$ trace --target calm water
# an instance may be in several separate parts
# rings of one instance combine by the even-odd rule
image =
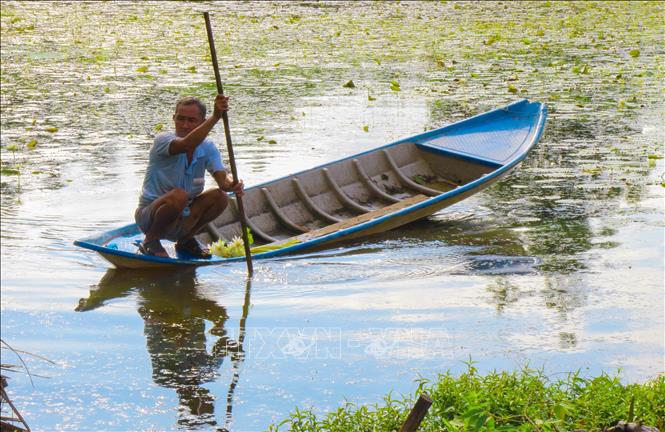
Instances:
[[[376,403],[388,392],[411,393],[415,378],[463,368],[470,357],[482,371],[542,366],[551,376],[580,369],[585,376],[620,370],[625,382],[643,381],[664,371],[663,236],[663,4],[579,3],[390,3],[100,3],[82,4],[2,2],[2,339],[15,348],[49,358],[54,364],[24,355],[35,381],[14,373],[8,391],[34,430],[205,430],[224,426],[243,431],[263,430],[298,406],[326,412],[344,402]],[[551,112],[543,139],[517,172],[496,186],[426,220],[383,235],[314,254],[256,262],[256,276],[248,284],[243,263],[184,272],[131,272],[114,270],[98,256],[72,247],[73,240],[131,221],[153,134],[169,127],[173,103],[180,95],[193,94],[211,101],[214,88],[202,17],[202,10],[211,10],[224,82],[232,100],[231,122],[240,173],[250,185],[395,140],[527,97],[547,103]],[[10,351],[2,350],[2,363],[20,363]],[[212,135],[223,145],[221,124]],[[401,92],[391,90],[391,81],[399,81]],[[356,88],[341,87],[352,79]]]

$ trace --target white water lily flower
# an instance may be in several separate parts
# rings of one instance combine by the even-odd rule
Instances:
[[[224,250],[225,248],[224,241],[221,239],[218,240],[210,244],[209,248],[212,254],[216,256],[224,256]]]
[[[220,239],[214,242],[209,245],[210,250],[213,255],[222,257],[226,258],[243,256],[245,255],[243,239],[239,236],[235,236],[229,243],[225,243],[223,239]]]

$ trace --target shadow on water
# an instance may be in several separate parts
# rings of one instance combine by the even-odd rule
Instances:
[[[243,346],[251,292],[251,280],[247,279],[237,341],[227,335],[228,309],[200,292],[195,269],[172,271],[127,271],[112,269],[107,271],[98,284],[92,286],[89,296],[80,300],[75,310],[79,312],[91,311],[101,307],[114,299],[125,297],[133,293],[137,295],[138,313],[144,321],[144,332],[152,366],[152,379],[158,385],[175,390],[179,400],[177,427],[188,429],[216,425],[222,432],[231,424],[233,397],[239,377],[240,367],[244,359]],[[224,359],[230,360],[233,373],[226,397],[225,427],[219,427],[215,413],[215,397],[204,385],[217,379]],[[213,325],[207,332],[216,339],[211,348],[207,348],[206,321]]]

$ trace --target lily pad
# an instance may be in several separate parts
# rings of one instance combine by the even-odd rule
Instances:
[[[20,175],[20,171],[16,169],[10,168],[2,168],[0,172],[3,175]]]
[[[593,176],[597,176],[598,175],[602,172],[602,168],[600,167],[594,167],[592,168],[584,169],[581,171],[585,174],[589,174]]]

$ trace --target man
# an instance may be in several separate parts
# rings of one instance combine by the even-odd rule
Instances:
[[[211,256],[208,248],[200,244],[194,236],[201,228],[221,214],[228,204],[227,192],[233,192],[241,197],[243,193],[243,181],[235,182],[225,169],[219,152],[214,143],[206,137],[228,107],[228,98],[217,94],[212,115],[206,119],[206,106],[199,100],[192,97],[182,98],[176,105],[174,117],[175,132],[163,133],[156,136],[149,155],[149,161],[135,218],[137,224],[145,235],[145,239],[139,246],[140,253],[161,257],[169,257],[159,240],[164,239],[175,241],[176,251],[185,253],[196,258],[207,258]],[[205,169],[211,174],[219,187],[203,191],[205,180]]]

